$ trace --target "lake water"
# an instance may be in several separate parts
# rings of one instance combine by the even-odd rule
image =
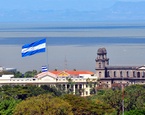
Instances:
[[[16,42],[10,42],[16,44],[17,42],[15,41],[18,41],[23,44],[25,40],[23,39],[29,38],[30,42],[34,40],[46,37],[48,40],[48,44],[51,45],[66,45],[64,44],[72,45],[76,45],[85,44],[89,45],[98,44],[104,44],[109,43],[107,44],[114,43],[127,43],[131,44],[134,43],[138,43],[140,44],[145,43],[145,33],[145,23],[100,23],[102,22],[94,23],[93,22],[87,23],[76,23],[72,22],[74,23],[53,23],[37,24],[31,23],[21,24],[17,23],[7,24],[0,24],[0,37],[1,39],[5,38],[14,38],[12,39]],[[2,43],[7,42],[6,39],[1,42]],[[21,40],[18,39],[22,38],[21,39]]]
[[[98,48],[103,47],[107,49],[108,54],[108,58],[110,58],[110,65],[144,65],[145,63],[145,23],[101,23],[103,22],[97,23],[92,22],[88,23],[81,23],[79,22],[75,23],[69,22],[67,23],[52,23],[38,24],[34,23],[20,24],[16,23],[10,24],[0,24],[0,50],[1,54],[0,59],[1,66],[14,67],[21,71],[34,70],[32,69],[40,70],[42,65],[46,65],[47,61],[46,57],[47,54],[41,54],[35,55],[31,57],[23,58],[21,56],[21,46],[25,44],[33,42],[42,38],[47,38],[48,61],[51,70],[54,69],[65,69],[65,58],[67,58],[67,69],[74,69],[95,71],[95,61],[96,55]]]

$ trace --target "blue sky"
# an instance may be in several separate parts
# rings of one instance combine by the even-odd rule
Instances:
[[[0,53],[1,51],[0,62],[1,66],[8,67],[13,67],[17,69],[22,72],[35,69],[40,71],[42,65],[46,65],[47,61],[46,57],[46,53],[43,53],[29,57],[23,58],[21,56],[21,49],[22,45],[33,42],[42,38],[47,37],[48,39],[48,62],[51,69],[65,69],[64,65],[65,56],[67,59],[68,70],[69,69],[89,70],[95,72],[95,61],[96,55],[98,48],[103,47],[107,49],[110,60],[110,65],[144,65],[145,45],[145,6],[145,0],[12,0],[0,0]]]

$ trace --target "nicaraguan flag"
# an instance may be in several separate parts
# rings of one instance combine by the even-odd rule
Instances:
[[[38,41],[34,42],[30,44],[26,44],[23,46],[22,47],[22,52],[21,50],[22,57],[30,56],[33,55],[37,53],[45,52],[46,46],[46,38],[45,38],[43,39],[42,39]]]
[[[44,72],[48,71],[47,67],[46,66],[42,66],[42,72]]]

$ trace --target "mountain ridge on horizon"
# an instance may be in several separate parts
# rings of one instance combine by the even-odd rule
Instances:
[[[145,18],[145,1],[136,2],[132,2],[128,1],[129,2],[123,1],[117,1],[113,6],[100,10],[83,10],[81,11],[73,9],[56,10],[52,9],[44,10],[39,10],[33,9],[35,10],[25,9],[22,10],[18,9],[7,10],[1,9],[0,12],[0,22],[39,22],[44,21],[42,22],[55,21],[95,21],[143,21]]]

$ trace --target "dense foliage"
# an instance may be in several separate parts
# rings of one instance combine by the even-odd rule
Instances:
[[[43,94],[44,95],[40,95],[35,97],[28,98],[17,105],[14,111],[14,115],[73,115],[71,109],[71,105],[65,101],[57,97],[55,97],[51,95]]]
[[[122,112],[124,107],[124,110],[124,111],[139,110],[145,110],[145,96],[144,98],[145,92],[145,85],[130,85],[132,86],[127,86],[127,87],[123,89],[125,90],[119,89],[107,89],[100,92],[100,90],[96,96],[92,97],[92,99],[98,99],[108,104],[113,107],[117,111],[117,115],[120,115]],[[123,100],[124,102],[124,106],[123,105]]]
[[[54,87],[50,87],[45,85],[43,85],[40,87],[33,85],[20,86],[18,85],[11,86],[9,85],[4,85],[6,86],[1,86],[0,89],[0,115],[11,115],[16,104],[17,104],[21,101],[31,97],[37,96],[41,94],[48,94],[48,93],[52,95],[53,96],[57,96],[57,97],[63,94]],[[29,108],[29,105],[28,106]]]
[[[132,110],[125,112],[125,115],[145,115],[145,109],[143,110]]]
[[[38,74],[39,73],[41,73],[36,71],[38,70],[34,70],[32,71],[27,71],[23,74],[20,72],[19,71],[15,72],[14,73],[14,77],[17,78],[31,78]]]
[[[103,115],[108,113],[109,114],[114,112],[114,109],[110,106],[109,105],[102,102],[98,103],[98,101],[97,100],[93,102],[94,101],[91,101],[86,98],[78,96],[72,95],[63,95],[63,97],[62,98],[67,101],[72,105],[72,111],[74,115]]]
[[[3,99],[5,100],[1,100],[0,103],[0,115],[12,115],[13,111],[15,107],[20,101],[21,100],[9,99]]]
[[[39,87],[34,85],[27,85],[23,86],[15,85],[13,86],[7,85],[3,86],[1,86],[0,89],[0,100],[3,99],[11,99],[11,98],[24,100],[25,99],[29,97],[40,95],[40,94],[53,93],[53,95],[59,96],[63,94],[62,93],[54,87],[46,86],[48,85],[43,85]]]

